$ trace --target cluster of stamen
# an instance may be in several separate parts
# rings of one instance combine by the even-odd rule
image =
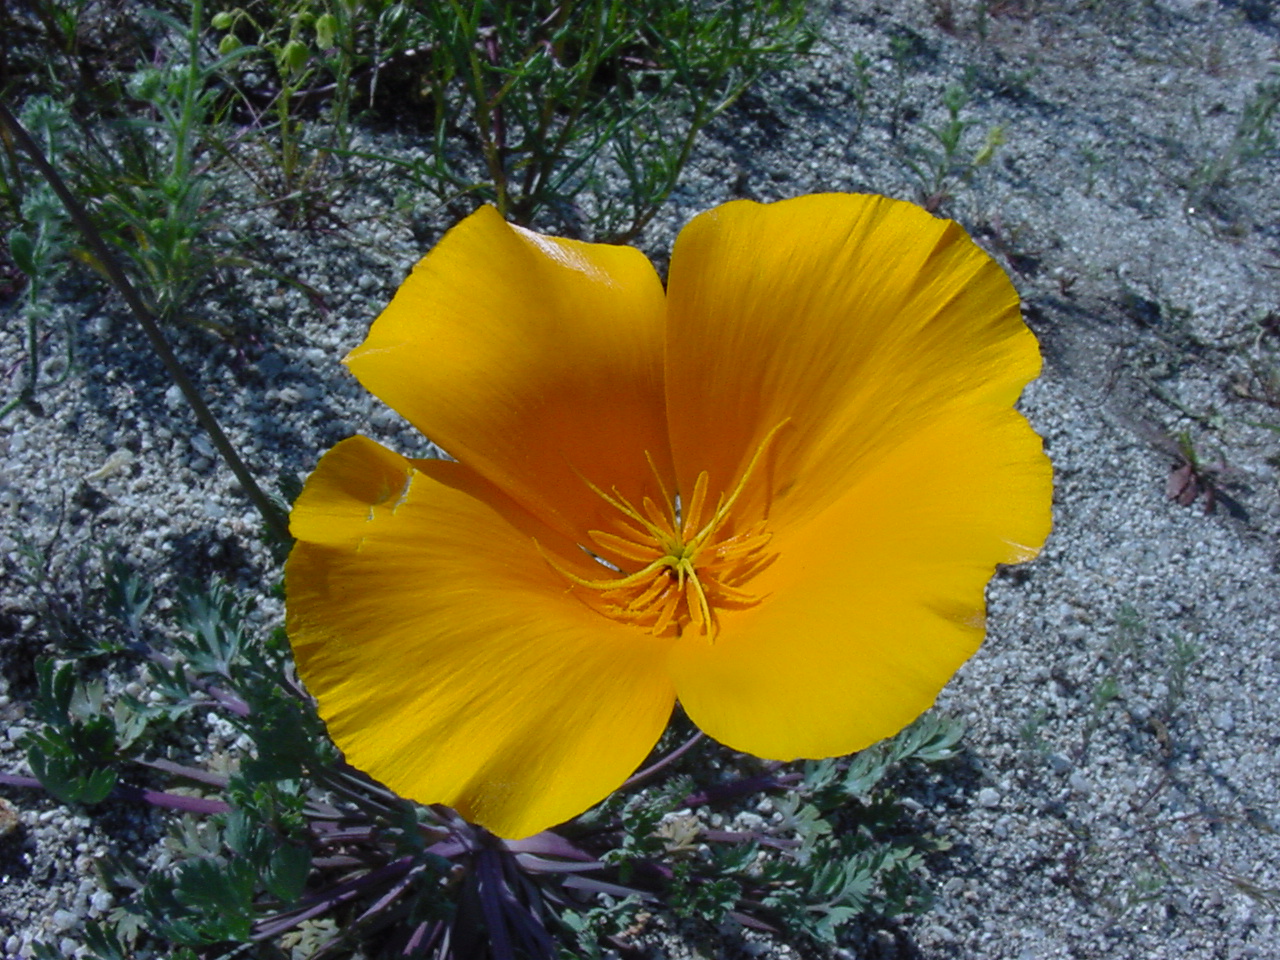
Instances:
[[[584,578],[550,561],[573,585],[592,591],[584,599],[613,619],[643,627],[655,635],[681,634],[690,628],[711,639],[718,630],[717,610],[747,609],[763,599],[741,587],[773,561],[775,555],[765,552],[771,538],[764,519],[737,530],[727,523],[778,428],[773,429],[762,442],[732,492],[720,495],[714,510],[708,510],[709,475],[701,471],[687,500],[670,496],[651,457],[649,462],[661,494],[661,505],[646,495],[638,508],[614,487],[608,493],[587,481],[591,489],[619,512],[613,521],[617,531],[588,530],[594,547],[587,550],[617,575],[597,579]]]

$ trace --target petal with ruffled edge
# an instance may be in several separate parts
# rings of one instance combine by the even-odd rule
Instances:
[[[641,762],[663,731],[675,699],[661,641],[603,618],[573,598],[539,551],[550,551],[562,565],[579,566],[581,553],[464,465],[445,461],[410,461],[361,436],[340,443],[322,459],[295,506],[290,523],[298,541],[287,564],[288,626],[301,678],[315,697],[333,739],[351,762],[405,797],[454,807],[465,817],[509,838],[527,836],[578,814],[614,790]]]
[[[453,457],[468,464],[548,524],[584,543],[587,530],[605,527],[612,513],[585,480],[607,489],[614,484],[633,504],[660,491],[645,455],[652,456],[668,486],[671,482],[662,381],[664,290],[650,262],[636,249],[547,237],[505,223],[495,210],[485,206],[450,230],[420,262],[373,325],[366,341],[345,360],[364,386],[394,408]]]
[[[778,526],[801,521],[822,510],[867,472],[885,452],[956,408],[977,403],[1009,406],[1039,369],[1039,348],[1020,318],[1017,293],[999,267],[953,222],[935,218],[915,205],[878,196],[832,194],[806,196],[767,205],[734,201],[695,217],[680,234],[673,253],[668,289],[667,402],[672,448],[681,491],[690,491],[700,470],[709,471],[711,491],[729,489],[767,434],[784,421],[771,450],[768,489],[756,484],[741,512],[762,511],[766,497]]]
[[[837,502],[802,527],[779,531],[770,546],[779,552],[776,562],[751,582],[751,589],[767,595],[756,608],[722,614],[720,634],[711,642],[698,636],[681,640],[672,650],[672,668],[680,701],[693,721],[710,735],[733,748],[775,759],[835,756],[857,750],[898,731],[928,707],[955,670],[976,650],[983,636],[984,588],[997,563],[1017,563],[1034,557],[1050,529],[1051,470],[1038,437],[1019,413],[986,405],[952,414],[869,454],[857,482]]]

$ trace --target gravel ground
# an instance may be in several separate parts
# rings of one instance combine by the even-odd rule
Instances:
[[[1280,79],[1280,16],[1273,3],[1183,1],[831,3],[812,59],[751,92],[704,137],[681,189],[641,242],[660,264],[678,227],[695,212],[737,195],[767,200],[821,190],[867,190],[940,205],[1009,268],[1046,355],[1045,375],[1027,389],[1022,407],[1043,436],[1057,472],[1056,529],[1039,560],[1001,573],[991,585],[988,642],[943,693],[940,706],[970,722],[966,758],[941,781],[921,784],[909,802],[954,847],[933,865],[936,909],[869,935],[857,954],[885,958],[1268,958],[1280,956],[1277,746],[1280,742],[1280,456],[1280,152],[1249,138],[1252,109]],[[216,571],[253,584],[278,573],[258,540],[259,523],[121,310],[94,290],[66,288],[55,308],[77,330],[78,363],[62,386],[42,393],[43,417],[20,411],[0,424],[3,582],[0,622],[0,770],[26,772],[17,741],[30,727],[31,659],[46,648],[59,611],[75,611],[100,545],[113,543],[168,596],[176,582]],[[409,231],[394,184],[383,180],[336,204],[341,229],[301,235],[265,217],[250,225],[263,255],[320,291],[324,310],[276,281],[248,278],[206,314],[256,332],[248,342],[223,343],[192,327],[174,332],[179,352],[259,476],[306,472],[334,441],[359,431],[410,454],[426,443],[360,389],[338,364],[448,217],[433,212]],[[107,851],[154,842],[157,824],[121,809],[91,819],[24,791],[5,790],[13,810],[0,807],[0,953],[28,957],[33,936],[75,951],[82,923],[112,906],[91,878],[93,860]],[[964,83],[962,160],[1003,136],[993,161],[937,180],[924,153],[948,118],[943,91]],[[234,732],[213,725],[193,753],[234,751]],[[413,149],[391,133],[363,132],[379,150]],[[0,368],[18,360],[19,340],[10,330],[0,345]],[[268,601],[258,615],[270,622],[280,611]]]

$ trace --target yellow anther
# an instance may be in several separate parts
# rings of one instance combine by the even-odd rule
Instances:
[[[638,509],[614,486],[608,493],[584,478],[589,488],[619,512],[611,524],[618,532],[591,530],[588,536],[613,574],[596,579],[581,577],[543,553],[549,563],[575,587],[591,591],[583,599],[608,617],[643,628],[658,636],[682,633],[687,627],[712,640],[718,629],[716,609],[747,609],[763,599],[741,587],[775,558],[764,551],[771,538],[762,519],[729,536],[718,537],[784,422],[765,435],[728,496],[722,495],[704,523],[710,479],[706,470],[698,474],[687,501],[671,496],[651,455],[645,454],[660,494],[660,501],[644,495]],[[638,563],[639,567],[630,573],[624,566]]]

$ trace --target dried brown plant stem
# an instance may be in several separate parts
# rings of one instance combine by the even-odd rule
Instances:
[[[182,367],[151,312],[145,305],[86,211],[25,129],[4,102],[0,100],[0,122],[5,132],[32,161],[61,201],[113,285],[123,298],[142,328],[156,354],[191,406],[197,419],[274,535],[286,542],[290,539],[287,518],[260,487],[226,435],[201,395]]]

